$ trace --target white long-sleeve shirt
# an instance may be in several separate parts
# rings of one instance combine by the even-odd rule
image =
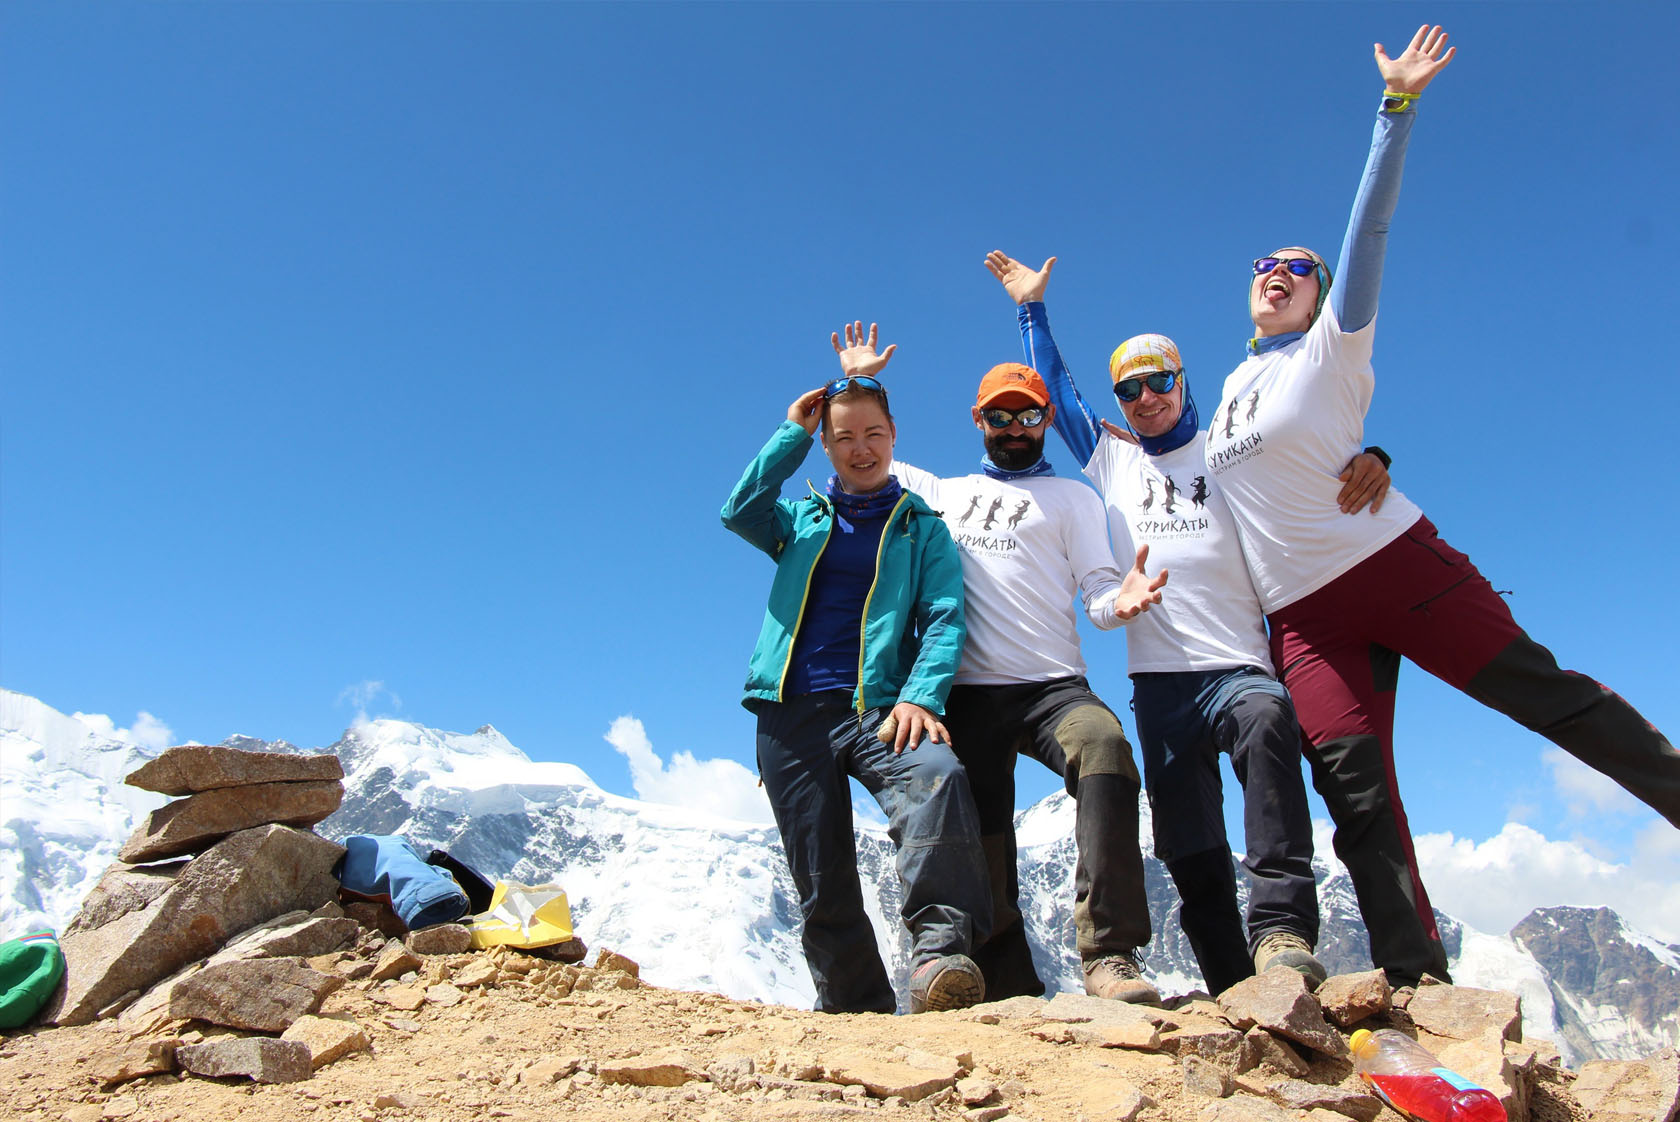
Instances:
[[[1013,684],[1084,675],[1086,668],[1080,649],[1073,604],[1076,590],[1092,622],[1107,630],[1121,625],[1112,608],[1125,576],[1110,547],[1104,510],[1097,494],[1080,481],[1044,474],[1006,481],[980,474],[944,479],[897,460],[891,469],[905,488],[917,493],[942,515],[958,547],[963,566],[967,636],[956,684]]]

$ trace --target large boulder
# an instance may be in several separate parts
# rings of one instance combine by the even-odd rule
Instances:
[[[122,864],[115,864],[107,868],[101,879],[84,899],[80,908],[65,929],[65,936],[102,927],[132,912],[145,908],[171,887],[186,861],[137,868]]]
[[[119,1021],[130,1034],[160,1031],[172,1022],[171,1005],[176,988],[205,967],[228,962],[260,958],[307,957],[329,952],[354,940],[358,930],[354,920],[333,913],[340,911],[336,904],[328,904],[313,914],[299,910],[283,914],[233,937],[218,951],[203,963],[196,962],[157,983],[121,1012]]]
[[[315,909],[335,898],[338,884],[330,871],[344,849],[313,834],[286,826],[269,825],[235,833],[183,867],[168,888],[149,903],[99,927],[67,934],[61,943],[67,966],[65,985],[43,1015],[44,1023],[66,1025],[91,1023],[105,1008],[217,950],[230,936],[287,911]]]
[[[309,1079],[313,1069],[310,1049],[305,1042],[267,1037],[225,1037],[199,1044],[180,1047],[175,1054],[176,1061],[182,1070],[198,1075],[216,1078],[243,1077],[265,1083],[285,1083]]]
[[[341,915],[323,914],[340,911],[335,905],[330,904],[315,914],[298,911],[288,912],[249,929],[230,940],[211,961],[230,961],[236,959],[289,957],[308,958],[338,950],[352,944],[361,930],[355,921]]]
[[[1276,967],[1259,975],[1249,977],[1226,990],[1217,998],[1229,1021],[1245,1030],[1255,1025],[1330,1057],[1341,1058],[1348,1055],[1347,1044],[1340,1034],[1326,1022],[1322,1008],[1302,975],[1286,968]]]
[[[1316,995],[1328,1019],[1341,1028],[1348,1029],[1371,1016],[1387,1012],[1392,1007],[1392,989],[1383,970],[1374,970],[1369,972],[1341,975],[1329,978],[1317,988]]]
[[[276,1033],[283,1032],[301,1017],[317,1012],[326,996],[344,984],[343,977],[315,972],[302,958],[262,958],[209,965],[174,987],[168,1013],[176,1019],[195,1019],[234,1028]]]
[[[178,799],[152,812],[136,829],[117,856],[123,862],[140,863],[202,851],[232,833],[269,823],[305,827],[312,826],[332,814],[343,800],[343,785],[337,780],[323,781],[262,783],[209,790]]]
[[[1506,1040],[1521,1041],[1521,1019],[1520,997],[1508,992],[1447,985],[1420,987],[1406,1007],[1407,1014],[1418,1027],[1436,1037],[1460,1041],[1478,1040],[1491,1030]]]
[[[1572,1088],[1575,1100],[1589,1112],[1594,1122],[1668,1122],[1680,1116],[1680,1056],[1670,1047],[1641,1060],[1627,1061],[1594,1061],[1584,1064]]]
[[[306,754],[245,751],[221,746],[186,745],[170,748],[125,777],[125,784],[169,795],[184,795],[202,791],[260,783],[340,780],[345,776],[340,761],[333,754]]]
[[[347,1016],[328,1017],[307,1015],[301,1017],[284,1031],[281,1040],[303,1043],[310,1049],[312,1067],[317,1069],[355,1052],[371,1050],[371,1041],[366,1032],[357,1022]]]

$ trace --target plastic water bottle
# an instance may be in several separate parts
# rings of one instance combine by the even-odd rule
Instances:
[[[1390,1107],[1419,1122],[1508,1122],[1507,1115],[1497,1096],[1438,1064],[1438,1060],[1426,1049],[1402,1033],[1391,1029],[1372,1031],[1360,1029],[1353,1034],[1350,1044],[1355,1060],[1354,1070]]]

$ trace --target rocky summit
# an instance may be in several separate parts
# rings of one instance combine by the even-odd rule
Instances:
[[[387,937],[364,928],[348,946],[306,960],[275,958],[267,967],[198,975],[219,997],[141,1032],[119,1020],[19,1034],[0,1041],[0,1117],[27,1122],[232,1119],[272,1122],[511,1119],[547,1122],[558,1115],[593,1122],[632,1119],[732,1122],[741,1118],[899,1122],[1073,1122],[1096,1118],[1143,1122],[1337,1122],[1394,1118],[1351,1071],[1345,1038],[1296,976],[1278,970],[1217,998],[1178,998],[1159,1010],[1067,994],[1004,1001],[941,1014],[832,1016],[647,984],[633,959],[604,949],[590,966],[506,948],[456,954],[394,956]],[[1571,1072],[1547,1043],[1506,1039],[1509,1017],[1500,996],[1448,985],[1398,992],[1386,1011],[1360,1018],[1361,1027],[1398,1026],[1500,1097],[1512,1122],[1672,1121],[1680,1101],[1680,1057],[1670,1049],[1640,1061],[1600,1061]],[[310,993],[262,1032],[226,1027],[267,1016],[280,1000],[248,982],[273,974],[275,989]],[[1437,1031],[1425,1030],[1406,1010],[1421,1001]],[[381,962],[411,967],[400,976],[374,977]],[[236,984],[205,981],[244,974]]]

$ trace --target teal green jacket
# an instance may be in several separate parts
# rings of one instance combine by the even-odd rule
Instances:
[[[877,555],[875,578],[864,603],[856,711],[910,701],[941,717],[966,635],[960,556],[942,519],[918,496],[906,490],[889,516]],[[815,493],[795,501],[779,499],[781,488],[800,466],[814,441],[799,423],[785,420],[747,469],[721,511],[723,525],[776,560],[777,567],[761,632],[751,660],[743,703],[750,710],[760,701],[782,701],[795,638],[803,619],[813,570],[834,526],[830,500]]]

